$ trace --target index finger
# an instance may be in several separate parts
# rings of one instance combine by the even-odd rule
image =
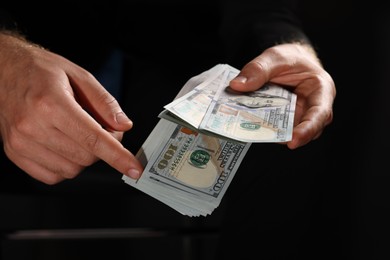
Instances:
[[[138,178],[142,170],[142,166],[132,153],[123,147],[123,145],[109,132],[103,128],[102,123],[115,131],[125,131],[131,128],[132,122],[128,119],[121,116],[121,120],[118,120],[118,115],[124,115],[119,105],[115,99],[111,99],[108,92],[90,73],[78,66],[72,63],[73,66],[68,66],[66,73],[68,81],[59,82],[66,88],[70,88],[70,91],[57,102],[61,102],[61,110],[55,112],[60,114],[55,123],[55,127],[69,137],[74,140],[87,151],[104,161],[123,174],[127,175],[132,178]],[[81,103],[78,103],[75,98],[75,94],[82,97]],[[89,109],[93,108],[92,116],[85,110],[84,106]]]
[[[70,109],[62,112],[61,121],[56,123],[55,127],[69,137],[74,140],[87,151],[106,162],[111,166],[123,174],[127,175],[132,178],[138,178],[141,172],[143,167],[133,154],[122,145],[119,140],[116,139],[98,123],[84,110],[74,101],[68,100],[66,105],[64,106]]]

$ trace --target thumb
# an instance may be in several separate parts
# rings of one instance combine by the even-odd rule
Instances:
[[[236,77],[230,81],[230,87],[235,90],[243,92],[253,91],[258,89],[262,86],[269,80],[269,76],[266,70],[264,70],[262,66],[256,62],[252,61],[245,65]]]

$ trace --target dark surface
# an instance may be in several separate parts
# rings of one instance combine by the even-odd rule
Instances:
[[[335,115],[334,121],[319,139],[293,152],[280,145],[257,145],[251,148],[221,204],[210,217],[195,219],[188,218],[123,183],[120,174],[111,170],[103,163],[95,165],[79,178],[51,187],[35,182],[8,162],[1,161],[0,185],[2,192],[0,199],[1,210],[0,225],[2,230],[46,228],[150,228],[169,231],[164,237],[70,241],[17,241],[3,238],[3,259],[58,259],[119,258],[151,259],[157,257],[176,259],[212,259],[216,256],[245,259],[389,259],[389,186],[387,120],[389,115],[388,98],[389,94],[388,79],[390,68],[390,39],[388,9],[373,1],[358,4],[352,1],[305,1],[305,27],[317,49],[325,67],[334,78],[338,91],[334,109]],[[191,65],[183,66],[173,60],[141,60],[134,56],[127,58],[127,68],[131,68],[125,80],[141,89],[151,88],[147,101],[142,97],[137,96],[142,103],[152,103],[158,108],[172,100],[173,96],[164,95],[166,86],[176,85],[178,90],[188,78],[214,65],[217,58],[199,54],[194,56]],[[147,116],[139,112],[139,103],[126,103],[125,107],[136,126],[125,138],[125,145],[135,153],[157,121],[158,109]],[[194,231],[213,231],[206,236],[186,236]],[[127,93],[124,99],[131,98],[133,93]],[[211,60],[202,63],[204,56]],[[228,240],[219,240],[220,234]],[[155,69],[147,69],[151,63]]]

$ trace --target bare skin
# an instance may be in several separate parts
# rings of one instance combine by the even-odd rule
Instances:
[[[120,172],[137,179],[142,171],[142,166],[130,151],[124,148],[120,142],[124,132],[132,128],[132,122],[123,112],[118,103],[90,73],[65,58],[15,37],[5,34],[0,34],[0,114],[0,129],[6,155],[18,166],[34,178],[48,184],[55,184],[64,180],[74,178],[86,167],[101,159]]]
[[[336,90],[334,82],[332,78],[325,70],[315,54],[313,49],[309,46],[298,43],[290,43],[275,46],[268,49],[244,66],[238,76],[230,82],[230,87],[238,91],[252,91],[257,89],[262,86],[267,82],[272,82],[290,87],[293,92],[297,94],[297,101],[292,140],[285,144],[291,149],[295,149],[305,145],[311,141],[317,139],[322,133],[325,127],[331,123],[333,119],[333,104],[336,94]]]
[[[103,160],[123,174],[135,179],[139,178],[143,168],[134,155],[121,144],[124,133],[132,128],[132,122],[124,113],[118,103],[89,72],[65,58],[8,33],[0,33],[0,97],[0,131],[5,153],[14,163],[32,177],[46,184],[55,184],[67,179],[75,178],[83,169],[99,160]],[[296,149],[319,137],[324,129],[333,119],[333,103],[336,93],[335,85],[331,77],[324,69],[311,48],[297,43],[277,45],[267,50],[248,63],[230,84],[233,89],[240,91],[254,91],[269,81],[289,86],[298,96],[293,139],[285,144],[291,149]]]

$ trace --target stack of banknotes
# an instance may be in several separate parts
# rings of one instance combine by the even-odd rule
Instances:
[[[186,83],[173,101],[165,106],[163,111],[159,114],[160,120],[136,155],[145,167],[141,177],[137,181],[123,175],[123,180],[128,184],[146,193],[169,206],[184,215],[193,216],[206,216],[212,213],[214,209],[218,207],[227,189],[252,143],[271,142],[283,142],[291,140],[296,101],[296,95],[281,86],[268,84],[256,91],[243,93],[234,91],[229,87],[229,83],[240,71],[226,64],[220,64],[192,78]]]

